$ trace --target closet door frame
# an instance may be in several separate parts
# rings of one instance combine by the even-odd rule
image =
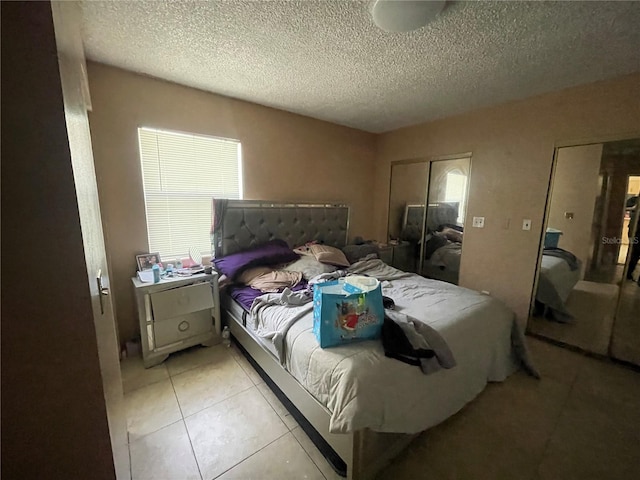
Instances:
[[[470,181],[472,170],[472,152],[443,155],[423,158],[415,158],[390,161],[389,180],[389,195],[388,204],[390,208],[393,182],[393,167],[397,165],[405,165],[422,163],[427,164],[427,177],[422,199],[424,206],[424,212],[421,231],[421,238],[424,239],[427,219],[428,207],[428,202],[432,177],[432,163],[441,161],[467,159],[469,160],[469,169],[468,178],[466,183],[465,202],[468,204],[470,186]],[[417,264],[417,274],[422,275],[424,257],[424,241],[420,241],[420,245],[419,258]],[[389,241],[390,209],[388,207],[387,224],[387,241]],[[465,213],[464,224],[467,225],[466,217],[468,210],[465,205]]]

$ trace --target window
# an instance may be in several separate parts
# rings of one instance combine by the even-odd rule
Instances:
[[[459,208],[457,223],[463,223],[465,215],[465,205],[467,175],[463,174],[457,173],[447,173],[445,191],[445,202],[458,202]]]
[[[138,131],[150,252],[159,252],[162,258],[174,258],[188,255],[189,249],[194,248],[204,254],[209,254],[211,249],[210,237],[212,197],[236,199],[242,198],[241,143],[234,140],[139,127]]]

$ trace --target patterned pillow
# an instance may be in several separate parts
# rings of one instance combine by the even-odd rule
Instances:
[[[334,266],[321,263],[314,258],[316,257],[309,255],[304,255],[297,260],[290,264],[283,266],[281,270],[296,272],[300,272],[305,280],[309,280],[320,274],[333,272],[338,268]]]
[[[325,245],[314,244],[309,247],[311,252],[319,262],[331,265],[346,267],[350,266],[349,262],[342,251],[338,248]]]

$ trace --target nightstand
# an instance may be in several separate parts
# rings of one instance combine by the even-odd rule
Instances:
[[[416,261],[415,246],[408,242],[401,242],[397,244],[388,244],[383,247],[378,247],[378,254],[380,259],[389,265],[407,272],[415,272],[415,265]]]
[[[217,273],[210,274],[198,274],[187,277],[178,277],[162,280],[158,283],[143,283],[136,277],[132,278],[137,303],[144,367],[148,368],[163,362],[169,354],[197,344],[211,346],[221,341],[221,322]]]
[[[393,261],[393,247],[394,246],[386,244],[388,245],[382,246],[378,245],[378,256],[382,261],[388,265],[392,265]]]
[[[416,263],[419,256],[419,248],[414,244],[407,242],[401,242],[398,244],[393,246],[393,257],[392,266],[406,272],[416,272]]]

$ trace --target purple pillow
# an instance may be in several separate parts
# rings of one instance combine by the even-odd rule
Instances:
[[[298,259],[298,255],[290,249],[286,242],[280,239],[275,239],[243,251],[220,258],[214,259],[214,263],[217,270],[233,280],[243,271],[251,267],[270,265],[274,265],[291,262]]]

